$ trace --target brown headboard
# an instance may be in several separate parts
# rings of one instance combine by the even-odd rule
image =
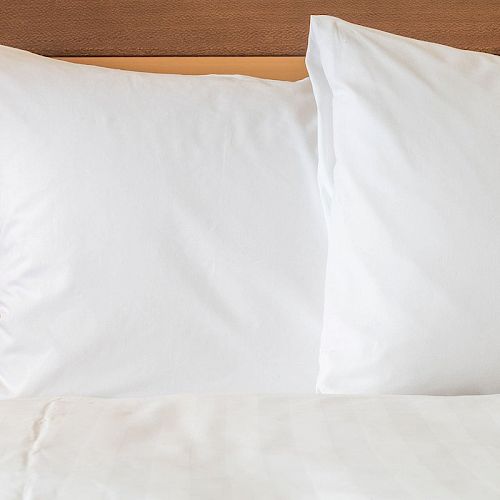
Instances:
[[[1,0],[0,5],[0,44],[15,46],[49,56],[229,56],[257,55],[290,56],[305,55],[309,14],[330,14],[354,22],[416,38],[434,41],[458,47],[500,54],[500,0],[494,0],[51,0]]]
[[[253,56],[304,56],[310,14],[330,14],[357,23],[416,38],[433,41],[457,47],[500,54],[500,0],[14,0],[0,0],[0,44],[18,47],[48,56]],[[87,60],[90,62],[134,69],[140,61],[115,59],[104,62],[99,59]],[[302,59],[279,60],[285,73],[294,63],[297,76],[304,71]],[[141,63],[147,70],[162,71],[165,64],[170,65],[167,59],[145,62]],[[241,67],[241,59],[235,58],[219,63],[222,72]],[[215,60],[206,59],[203,68],[210,67]],[[182,63],[178,59],[173,67],[185,67],[188,62]],[[254,67],[259,67],[263,60],[254,60]]]

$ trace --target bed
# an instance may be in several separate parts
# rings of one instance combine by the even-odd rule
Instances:
[[[452,499],[497,499],[500,495],[500,396],[446,397],[400,396],[371,397],[313,396],[208,396],[182,395],[138,400],[74,399],[4,401],[0,405],[0,479],[2,499],[165,499],[359,499],[375,498],[386,499],[427,498]]]
[[[0,401],[0,500],[221,499],[448,499],[500,499],[500,396],[405,396],[178,394],[169,396],[141,398],[35,397]],[[397,1],[341,0],[219,2],[106,0],[98,2],[41,0],[3,3],[0,21],[0,43],[71,62],[151,73],[210,74],[239,74],[278,80],[299,80],[307,76],[304,60],[310,14],[336,15],[357,23],[419,39],[500,55],[500,11],[496,0]]]

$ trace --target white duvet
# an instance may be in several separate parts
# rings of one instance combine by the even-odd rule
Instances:
[[[0,402],[0,499],[5,500],[63,500],[252,499],[464,499],[500,499],[500,396],[444,397],[397,396],[379,397],[308,396],[304,397],[248,396],[170,396],[165,398],[125,400],[84,399],[16,400]]]

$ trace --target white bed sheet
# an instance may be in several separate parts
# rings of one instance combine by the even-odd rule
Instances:
[[[154,399],[117,400],[91,399],[12,400],[0,402],[0,483],[2,500],[199,499],[308,499],[500,499],[500,396],[442,397],[400,396],[373,397],[311,396],[305,397],[249,396],[172,396]]]

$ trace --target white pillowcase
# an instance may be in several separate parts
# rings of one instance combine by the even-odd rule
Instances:
[[[0,397],[71,394],[109,396],[142,396],[183,392],[314,392],[322,315],[326,237],[316,181],[316,121],[314,100],[308,79],[295,83],[222,76],[197,77],[144,74],[75,65],[46,58],[0,46]]]
[[[307,62],[319,108],[319,131],[321,189],[328,220],[329,242],[324,330],[322,340],[318,389],[327,393],[404,393],[459,394],[500,392],[500,58],[492,55],[469,52],[405,38],[350,24],[333,17],[313,17]]]

